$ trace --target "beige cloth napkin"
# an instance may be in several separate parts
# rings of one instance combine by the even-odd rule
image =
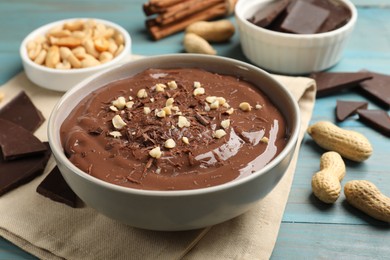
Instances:
[[[35,189],[45,176],[54,166],[55,162],[52,157],[43,175],[24,185],[0,197],[0,235],[41,259],[200,259],[268,259],[271,255],[274,247],[293,178],[300,144],[310,119],[315,100],[315,84],[313,80],[307,78],[278,76],[274,75],[276,79],[283,83],[293,94],[299,104],[302,118],[300,139],[292,161],[284,177],[273,191],[254,208],[248,212],[234,219],[215,226],[199,230],[176,232],[159,232],[142,230],[130,227],[108,218],[87,207],[76,209],[52,201],[36,193]],[[47,90],[36,86],[27,79],[25,74],[21,72],[0,88],[5,95],[5,99],[0,103],[0,107],[10,100],[21,90],[25,90],[47,120],[53,107],[60,97],[62,93]],[[36,135],[42,140],[47,140],[46,123],[37,130]]]

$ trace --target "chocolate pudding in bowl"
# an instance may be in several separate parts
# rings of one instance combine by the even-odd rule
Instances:
[[[187,54],[178,54],[146,58],[121,65],[86,80],[65,94],[54,109],[49,121],[49,141],[59,168],[68,184],[87,205],[108,216],[135,227],[157,230],[185,230],[199,228],[219,223],[244,213],[273,189],[282,177],[289,164],[298,138],[299,126],[299,112],[297,104],[289,92],[267,73],[249,64],[226,58]]]
[[[70,161],[85,172],[99,179],[118,185],[140,189],[165,190],[185,190],[214,186],[247,176],[268,164],[286,145],[290,132],[282,115],[268,97],[252,84],[236,76],[224,75],[195,68],[178,68],[174,69],[148,69],[131,77],[112,82],[102,87],[85,97],[71,113],[61,126],[61,139],[66,154]]]

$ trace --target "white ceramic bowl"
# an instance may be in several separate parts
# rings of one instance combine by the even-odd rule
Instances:
[[[86,204],[107,216],[132,226],[146,229],[159,230],[186,230],[200,228],[220,223],[235,217],[247,211],[272,190],[283,176],[291,160],[298,136],[300,121],[298,105],[289,92],[266,72],[252,65],[231,59],[206,55],[188,54],[173,54],[146,58],[124,64],[111,69],[84,81],[65,93],[52,112],[48,126],[48,135],[50,145],[58,166],[68,184]],[[70,162],[65,155],[60,140],[60,128],[63,122],[73,109],[86,95],[110,82],[134,75],[151,67],[156,68],[175,68],[196,67],[222,74],[235,75],[251,82],[257,82],[261,90],[266,93],[283,114],[291,131],[291,135],[286,146],[277,157],[262,169],[249,176],[220,185],[196,190],[162,191],[141,190],[124,187],[112,184],[93,177],[83,172]]]
[[[250,61],[264,69],[277,73],[295,75],[307,74],[312,72],[325,70],[336,64],[341,59],[343,50],[354,28],[357,18],[357,11],[354,5],[348,0],[338,0],[347,6],[350,10],[352,15],[350,20],[343,26],[335,30],[329,32],[314,34],[292,34],[274,31],[259,27],[246,20],[251,17],[259,10],[275,0],[239,0],[235,8],[235,15],[240,35],[241,46],[245,55]]]
[[[53,22],[40,27],[29,34],[22,42],[20,48],[20,54],[25,73],[32,82],[41,87],[57,91],[61,91],[63,92],[68,90],[86,78],[96,73],[106,69],[114,65],[124,62],[130,53],[131,51],[131,39],[129,33],[122,27],[117,24],[104,20],[92,18],[72,18]],[[108,62],[94,67],[75,69],[62,70],[50,68],[35,63],[28,57],[26,44],[40,35],[44,35],[51,29],[66,22],[80,19],[85,20],[93,19],[98,22],[115,29],[117,31],[123,35],[125,42],[124,48],[122,52],[112,60]]]

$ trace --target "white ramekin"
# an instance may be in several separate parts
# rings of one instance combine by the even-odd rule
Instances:
[[[350,36],[356,23],[357,17],[357,11],[354,5],[348,0],[338,0],[347,6],[351,12],[351,19],[343,26],[335,30],[329,32],[314,34],[292,34],[274,31],[257,26],[247,20],[251,17],[259,10],[275,0],[260,0],[256,1],[250,0],[239,0],[235,8],[235,15],[240,35],[241,46],[245,56],[252,62],[262,68],[277,73],[295,75],[300,75],[327,69],[339,62],[346,44],[347,40]]]

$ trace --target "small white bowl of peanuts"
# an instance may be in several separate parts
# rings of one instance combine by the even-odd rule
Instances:
[[[53,22],[40,27],[29,34],[22,42],[20,48],[20,53],[25,73],[30,80],[35,84],[41,87],[57,91],[65,92],[86,78],[96,73],[126,61],[131,51],[131,39],[129,33],[122,27],[114,23],[105,20],[92,18],[72,18]]]

